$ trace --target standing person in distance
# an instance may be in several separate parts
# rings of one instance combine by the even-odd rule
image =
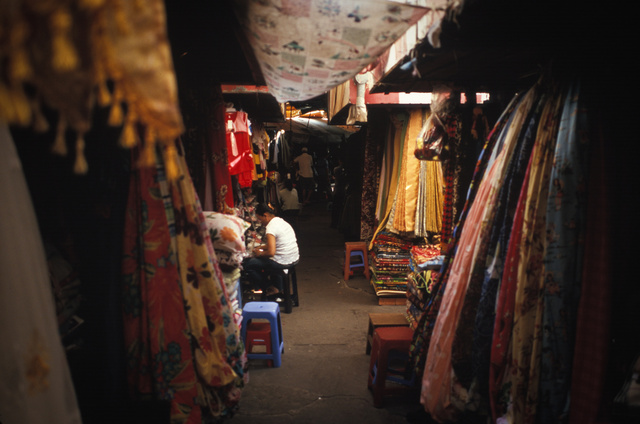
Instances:
[[[302,153],[292,161],[298,166],[299,184],[302,190],[302,203],[305,205],[310,203],[311,196],[315,188],[315,184],[313,168],[313,158],[307,151],[307,147],[302,147]]]

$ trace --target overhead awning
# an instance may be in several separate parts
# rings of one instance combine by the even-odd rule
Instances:
[[[428,7],[387,0],[283,0],[279,2],[263,2],[244,0],[236,0],[239,16],[270,91],[279,102],[298,101],[313,98],[326,93],[332,88],[350,79],[382,54],[410,27],[428,12],[434,15],[433,26],[437,27],[447,10],[452,7],[460,7],[462,0],[433,0],[421,1]],[[437,39],[437,31],[430,30],[430,37]]]
[[[264,86],[238,85],[221,85],[222,94],[225,102],[232,103],[236,109],[246,111],[250,118],[262,122],[284,122],[284,105],[280,104],[276,100],[269,92],[268,87]]]
[[[374,93],[413,92],[431,92],[435,86],[442,84],[468,91],[515,91],[530,86],[552,60],[555,70],[560,68],[585,69],[593,68],[598,63],[596,46],[601,45],[600,35],[608,29],[599,21],[597,7],[582,6],[573,9],[563,2],[514,2],[510,0],[470,0],[465,2],[464,8],[455,19],[446,19],[442,22],[440,38],[442,44],[438,49],[426,40],[421,43],[381,77],[369,92]],[[576,64],[579,59],[583,65]]]

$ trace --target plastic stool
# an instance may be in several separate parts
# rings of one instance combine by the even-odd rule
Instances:
[[[370,279],[370,274],[368,260],[368,252],[366,243],[361,241],[362,242],[345,242],[345,247],[344,281],[348,281],[353,269],[356,268],[362,268],[367,279]],[[358,257],[361,259],[361,263],[352,264],[351,261],[352,257]]]
[[[279,305],[275,302],[249,302],[245,304],[243,311],[243,320],[241,332],[242,339],[247,347],[247,330],[249,325],[253,319],[263,319],[267,320],[270,326],[271,342],[271,353],[247,353],[247,359],[263,359],[272,360],[274,367],[281,367],[281,356],[284,351],[284,346],[280,313]]]
[[[369,313],[369,323],[367,333],[366,354],[369,355],[371,351],[372,347],[374,331],[375,329],[380,327],[409,326],[409,322],[404,313]]]
[[[286,313],[291,313],[293,306],[299,306],[299,298],[297,284],[297,275],[295,266],[299,263],[297,261],[289,265],[285,269],[277,271],[282,274],[284,311]],[[262,300],[266,302],[268,298],[266,294],[263,294]]]
[[[409,351],[414,332],[410,327],[404,326],[398,327],[381,327],[374,330],[373,344],[371,354],[368,379],[368,387],[373,393],[374,407],[383,407],[383,396],[405,394],[418,391],[412,365],[409,359]],[[390,387],[386,386],[387,381],[396,383],[396,387]]]
[[[253,348],[257,346],[265,346],[265,354],[272,354],[271,335],[270,323],[266,322],[259,322],[253,321],[248,324],[246,339],[246,353],[253,353]],[[273,361],[268,359],[268,366],[273,367]]]

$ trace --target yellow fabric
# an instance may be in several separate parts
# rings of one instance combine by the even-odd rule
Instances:
[[[388,148],[385,157],[385,166],[387,169],[385,176],[386,180],[381,182],[379,193],[379,209],[376,214],[385,211],[370,242],[369,249],[373,249],[373,243],[378,233],[385,228],[389,219],[391,211],[393,205],[393,201],[390,202],[388,198],[395,195],[399,173],[402,163],[402,153],[404,142],[402,136],[405,122],[401,115],[391,115],[392,130],[391,134],[393,138],[392,144],[386,143]]]
[[[387,228],[402,233],[413,232],[415,225],[415,219],[420,171],[420,163],[414,154],[417,136],[422,127],[422,109],[414,109],[410,113],[405,139],[402,160],[402,166],[397,186],[395,210],[393,216],[393,221],[387,224]]]
[[[124,125],[121,142],[124,147],[131,147],[139,142],[134,127],[139,123],[145,130],[145,139],[166,144],[175,140],[183,131],[183,122],[179,109],[176,80],[167,37],[164,4],[162,0],[79,0],[75,2],[63,0],[34,1],[16,0],[0,2],[0,26],[4,35],[0,38],[0,62],[7,63],[8,71],[0,76],[0,119],[10,124],[47,129],[41,124],[40,109],[43,104],[60,113],[59,127],[67,127],[77,133],[76,171],[82,173],[88,169],[83,157],[84,135],[91,127],[91,115],[95,104],[112,107],[108,122],[114,126]],[[170,177],[178,176],[179,168],[175,163],[175,152],[168,151]],[[59,140],[54,146],[54,153],[66,154],[66,147]],[[35,95],[26,94],[25,85],[35,87]],[[114,84],[112,93],[107,88],[107,82]]]
[[[427,232],[439,234],[441,232],[444,206],[444,195],[443,191],[444,183],[441,161],[422,161],[426,169],[425,193],[424,198],[425,202],[424,207],[424,225]]]

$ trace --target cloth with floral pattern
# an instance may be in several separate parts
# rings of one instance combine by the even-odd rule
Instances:
[[[185,177],[171,182],[167,180],[162,154],[158,151],[155,156],[156,166],[136,169],[132,175],[126,216],[123,265],[123,299],[124,329],[128,379],[131,395],[138,399],[156,399],[170,401],[171,423],[197,423],[213,421],[232,414],[237,406],[246,371],[246,355],[239,334],[239,329],[229,304],[226,290],[200,206],[183,157],[178,162]],[[132,152],[135,160],[141,149],[135,148]]]
[[[309,99],[325,93],[334,87],[353,77],[382,54],[409,28],[428,12],[437,13],[434,9],[385,0],[275,0],[271,1],[249,1],[241,2],[247,13],[242,16],[246,34],[269,88],[269,92],[280,102]],[[440,7],[439,14],[453,2],[446,0],[431,1]],[[439,26],[442,20],[436,19],[433,26]]]
[[[204,212],[206,223],[206,227],[210,235],[216,255],[220,265],[224,272],[228,272],[240,266],[244,257],[246,250],[246,246],[244,233],[250,226],[250,224],[238,216],[214,212]]]

